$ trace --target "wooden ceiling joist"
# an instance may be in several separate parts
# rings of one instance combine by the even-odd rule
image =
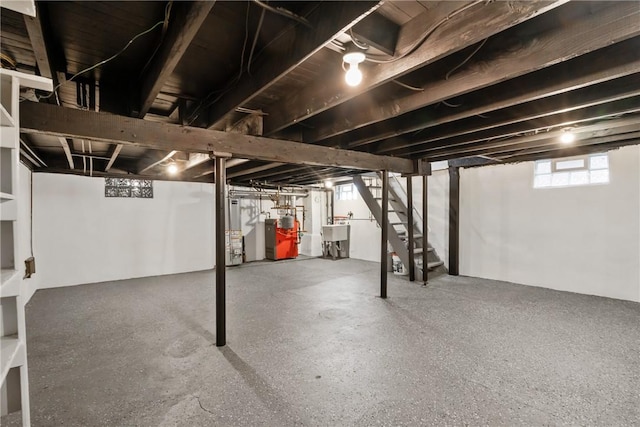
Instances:
[[[400,147],[404,141],[398,138],[388,139],[419,131],[423,132],[429,128],[476,116],[489,114],[494,111],[511,107],[595,85],[640,72],[640,54],[630,55],[640,43],[637,37],[590,54],[581,56],[570,61],[563,62],[528,75],[502,83],[497,91],[488,88],[462,98],[460,106],[455,108],[446,107],[442,104],[430,107],[430,110],[421,109],[410,112],[388,121],[382,122],[331,138],[322,141],[323,146],[343,146],[353,148],[386,139],[385,144],[396,144]]]
[[[459,122],[455,128],[445,125],[437,127],[428,132],[421,132],[411,136],[384,141],[376,145],[376,153],[408,154],[416,152],[423,148],[449,147],[499,136],[528,132],[559,126],[566,126],[576,122],[584,122],[609,116],[630,113],[640,108],[640,88],[638,84],[640,73],[618,80],[605,83],[597,90],[586,88],[577,91],[522,105],[498,112],[494,112],[491,116],[473,117]]]
[[[469,144],[468,146],[436,149],[432,151],[425,150],[424,154],[432,161],[447,160],[453,158],[483,155],[493,156],[495,154],[541,146],[562,146],[559,139],[563,132],[562,128],[548,132],[542,132],[531,135],[509,138],[502,140],[491,141],[480,144]],[[637,115],[632,115],[620,119],[604,120],[599,123],[576,127],[573,131],[577,142],[583,139],[603,137],[619,134],[640,131],[640,122]]]
[[[476,13],[463,13],[454,17],[440,28],[435,30],[427,40],[411,54],[393,62],[377,65],[367,70],[365,82],[356,88],[347,88],[342,81],[327,82],[323,80],[291,95],[268,110],[269,116],[265,118],[265,135],[270,135],[284,128],[335,107],[374,88],[444,57],[481,41],[499,32],[512,27],[534,16],[552,9],[566,2],[566,0],[538,1],[493,2],[485,5],[481,2],[473,7],[478,9],[468,9]],[[417,32],[404,38],[415,41],[424,31],[452,14],[449,2],[442,2],[444,10],[437,8],[413,19],[421,21],[405,23]]]
[[[289,27],[278,37],[274,40],[270,49],[283,52],[276,57],[272,57],[260,63],[259,72],[240,81],[236,88],[216,102],[209,111],[209,127],[213,128],[221,122],[227,114],[235,110],[269,87],[304,61],[341,33],[355,24],[379,6],[377,1],[358,1],[356,2],[327,2],[319,4],[306,18],[313,28],[309,29],[295,25]]]
[[[632,118],[632,114],[640,112],[640,96],[609,103],[605,106],[601,105],[561,114],[554,117],[528,121],[500,128],[499,132],[491,131],[480,132],[430,144],[422,144],[397,151],[404,155],[412,155],[417,157],[426,156],[430,157],[439,151],[450,152],[463,151],[469,147],[476,147],[476,149],[490,149],[493,142],[501,140],[503,141],[517,138],[522,135],[539,134],[544,134],[552,130],[589,126],[595,123],[626,115]]]
[[[37,12],[35,18],[24,14],[24,21],[39,71],[41,76],[52,79],[54,89],[59,85],[64,76],[66,69],[66,63],[61,49],[53,45],[53,40],[51,26],[48,20],[48,12],[46,4],[40,3],[36,4]],[[55,94],[45,99],[50,103],[58,103]]]
[[[105,168],[105,172],[109,172],[114,163],[123,147],[123,144],[117,144],[111,146],[110,151],[108,156],[109,160]]]
[[[89,139],[111,143],[136,145],[165,150],[177,150],[186,152],[225,153],[243,158],[275,162],[338,167],[368,170],[385,170],[402,173],[411,174],[417,171],[416,163],[412,160],[319,146],[255,136],[237,134],[205,129],[153,122],[127,117],[89,111],[79,110],[25,101],[20,105],[21,123],[21,130],[26,133],[39,133],[57,136]]]
[[[69,142],[65,137],[60,136],[58,139],[60,143],[63,148],[70,169],[74,169],[74,163]]]
[[[395,117],[405,113],[499,83],[610,45],[613,40],[617,42],[631,38],[640,34],[640,10],[634,2],[628,2],[604,9],[581,20],[549,30],[538,37],[535,42],[525,44],[518,49],[508,51],[487,63],[483,63],[478,66],[471,65],[465,70],[453,75],[447,80],[434,81],[423,86],[424,91],[380,103],[371,103],[343,111],[336,111],[335,119],[324,126],[315,128],[305,133],[305,141],[314,142]]]
[[[150,150],[144,154],[148,155],[138,161],[138,166],[137,173],[142,174],[163,163],[172,158],[177,152],[177,150],[172,150],[167,153],[160,153],[155,150]]]
[[[184,54],[214,5],[216,1],[191,1],[189,2],[175,2],[171,8],[175,12],[175,16],[171,16],[167,32],[160,48],[150,64],[141,81],[140,88],[140,94],[138,111],[133,114],[138,117],[143,118],[149,111],[164,84],[171,75],[176,66]]]

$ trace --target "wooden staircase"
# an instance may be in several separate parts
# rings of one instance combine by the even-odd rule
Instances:
[[[430,244],[426,249],[426,258],[425,249],[422,245],[423,240],[422,217],[414,207],[413,214],[413,225],[408,223],[407,193],[398,178],[392,175],[389,179],[389,216],[387,225],[388,233],[388,241],[407,271],[409,264],[408,235],[409,226],[413,227],[414,239],[414,254],[416,277],[422,277],[423,260],[426,259],[428,271],[434,270],[445,264],[439,258]],[[360,175],[354,176],[354,184],[376,220],[381,227],[382,213],[381,198],[381,175],[371,176]]]

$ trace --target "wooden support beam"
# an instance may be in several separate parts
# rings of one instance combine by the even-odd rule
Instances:
[[[323,80],[291,95],[287,98],[275,104],[267,110],[269,115],[265,119],[265,135],[270,135],[293,124],[335,107],[355,97],[392,80],[485,39],[495,34],[563,4],[566,0],[556,1],[534,1],[493,2],[481,7],[482,2],[448,20],[453,2],[443,2],[435,8],[417,17],[420,22],[410,22],[414,34],[404,36],[401,29],[398,45],[403,40],[415,40],[426,30],[444,21],[415,52],[393,62],[377,65],[367,70],[364,82],[356,88],[346,87],[343,81],[328,82]]]
[[[135,116],[142,118],[147,114],[158,94],[184,54],[214,5],[216,1],[192,1],[188,2],[174,2],[168,28],[161,46],[141,80],[138,111],[134,112]]]
[[[36,5],[36,16],[32,16],[24,15],[24,21],[39,72],[41,76],[52,79],[54,91],[58,87],[60,83],[64,82],[66,69],[66,62],[62,49],[58,46],[54,44],[51,26],[49,22],[48,7],[46,3],[38,2]],[[47,103],[60,104],[57,94],[44,99]]]
[[[209,111],[209,127],[213,128],[224,119],[226,115],[245,104],[275,83],[319,50],[326,44],[359,21],[378,7],[378,1],[358,1],[356,2],[325,2],[318,4],[306,18],[313,28],[312,30],[297,24],[287,28],[270,44],[270,50],[279,53],[264,60],[254,68],[260,71],[240,81],[236,88],[216,102]]]
[[[580,57],[554,65],[519,78],[506,81],[498,87],[490,87],[465,96],[462,100],[463,105],[454,109],[438,104],[427,109],[423,108],[400,116],[396,118],[382,122],[322,141],[322,145],[347,148],[353,148],[405,134],[428,129],[437,126],[476,116],[489,114],[495,111],[585,88],[640,72],[640,55],[630,55],[629,52],[634,52],[640,41],[636,38],[631,39]],[[388,142],[395,141],[394,145],[399,146],[404,142],[400,137]]]
[[[69,142],[65,137],[58,137],[58,139],[63,148],[66,157],[68,162],[69,166],[70,169],[74,169],[74,163],[73,158],[70,147]]]
[[[123,147],[123,144],[118,144],[116,145],[112,145],[111,151],[109,156],[110,158],[105,168],[105,172],[109,171],[113,165]]]
[[[332,120],[325,125],[317,127],[305,133],[305,142],[314,142],[395,117],[433,104],[505,81],[607,46],[633,37],[640,34],[640,10],[635,3],[615,3],[596,14],[586,15],[582,18],[549,30],[538,36],[534,42],[525,43],[519,48],[508,51],[487,63],[470,64],[465,70],[453,75],[447,80],[434,81],[423,86],[423,91],[381,103],[369,103],[355,108],[351,104],[349,109],[338,108]],[[507,4],[502,2],[493,4]]]
[[[274,162],[338,167],[368,170],[385,170],[408,174],[414,173],[416,168],[412,160],[312,145],[289,141],[196,128],[184,127],[177,125],[153,122],[127,117],[55,106],[25,101],[20,104],[21,130],[26,133],[39,133],[60,136],[68,136],[112,143],[122,143],[159,149],[209,153],[221,152],[242,158]]]

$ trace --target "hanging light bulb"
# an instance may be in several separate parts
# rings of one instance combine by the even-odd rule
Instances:
[[[569,144],[573,142],[575,139],[575,135],[572,131],[571,129],[565,129],[560,137],[560,141],[565,144]]]
[[[325,188],[329,189],[333,187],[333,182],[329,180],[326,180],[324,184],[325,184]]]
[[[365,53],[359,49],[352,43],[348,45],[347,44],[345,52],[343,56],[343,62],[350,65],[345,75],[345,79],[346,83],[350,86],[355,86],[359,85],[362,81],[363,77],[361,70],[359,70],[358,64],[362,63],[366,58]]]
[[[359,69],[357,64],[350,64],[348,69],[345,75],[345,80],[348,85],[353,87],[359,85],[362,81],[363,76],[361,71]]]
[[[167,168],[167,172],[171,175],[173,175],[177,174],[178,170],[178,168],[176,164],[172,162],[172,163],[169,164]]]

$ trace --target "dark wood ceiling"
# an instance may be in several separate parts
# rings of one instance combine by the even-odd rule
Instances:
[[[640,1],[528,1],[501,2],[473,1],[302,2],[233,1],[199,2],[107,1],[37,2],[38,17],[30,18],[2,8],[1,23],[2,53],[13,61],[17,70],[53,78],[56,93],[26,93],[24,98],[72,109],[90,110],[187,127],[197,127],[404,158],[459,161],[467,165],[520,161],[598,151],[640,143]],[[167,179],[165,164],[175,161],[182,171],[173,179],[212,182],[215,175],[208,154],[189,152],[177,143],[174,151],[148,141],[142,146],[114,141],[24,132],[23,159],[37,171],[88,174],[134,174]],[[271,162],[248,157],[230,160],[226,173],[231,182],[244,184],[254,181],[305,184],[360,171],[338,167],[288,164],[286,160]],[[355,88],[345,85],[340,46],[353,38],[368,45],[363,82]],[[570,127],[578,138],[570,147],[559,142],[559,135]]]

